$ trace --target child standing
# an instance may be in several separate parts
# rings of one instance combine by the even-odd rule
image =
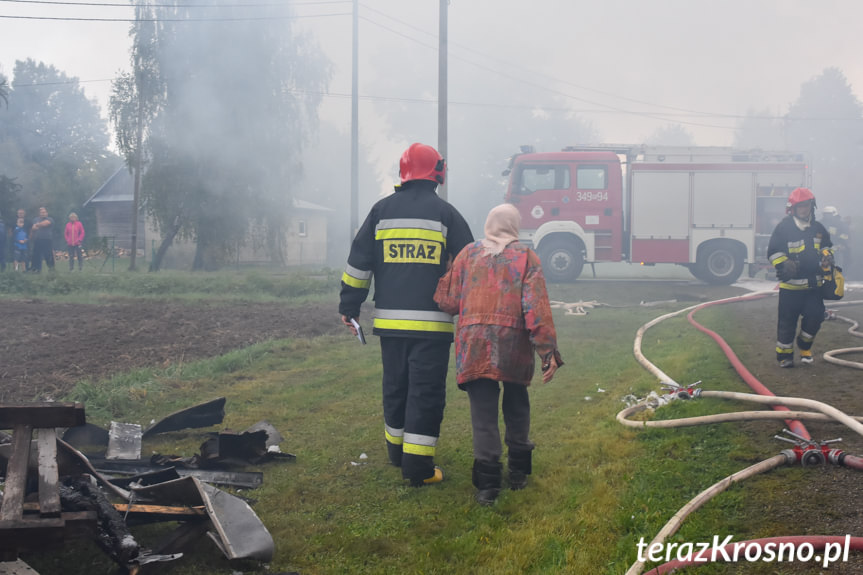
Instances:
[[[15,271],[25,271],[28,252],[28,232],[26,228],[24,219],[19,217],[17,220],[16,225],[13,231],[13,259]]]
[[[74,260],[77,255],[78,268],[81,272],[83,264],[82,251],[81,246],[85,236],[84,228],[76,213],[72,212],[69,216],[69,220],[65,227],[65,239],[68,245],[69,267],[70,271],[74,271]]]

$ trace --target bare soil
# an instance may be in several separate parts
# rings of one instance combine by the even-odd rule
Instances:
[[[60,398],[80,380],[94,381],[137,368],[167,366],[171,364],[218,356],[266,340],[296,337],[312,337],[343,331],[334,304],[315,304],[294,308],[274,303],[211,303],[193,304],[178,302],[139,300],[116,300],[97,305],[55,303],[37,300],[0,300],[0,403],[26,402]]]

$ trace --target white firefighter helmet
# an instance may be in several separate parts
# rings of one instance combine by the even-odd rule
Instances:
[[[838,216],[840,214],[839,213],[838,209],[834,206],[826,206],[821,210],[824,215]]]

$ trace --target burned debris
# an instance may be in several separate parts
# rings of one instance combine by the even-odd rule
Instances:
[[[262,421],[239,433],[227,431],[207,434],[199,454],[189,457],[156,455],[141,460],[141,439],[160,433],[211,426],[223,422],[225,398],[219,398],[174,413],[142,430],[138,425],[113,422],[109,431],[85,422],[83,405],[75,403],[0,404],[0,430],[12,430],[12,434],[0,432],[0,564],[15,565],[20,552],[44,550],[63,545],[74,537],[91,537],[103,552],[129,573],[138,573],[147,563],[178,560],[190,543],[206,534],[226,558],[271,561],[274,551],[273,538],[246,500],[221,490],[214,484],[251,489],[263,484],[263,473],[240,470],[235,467],[280,459],[294,460],[294,455],[280,452],[278,445],[283,438],[271,424]],[[152,550],[141,549],[130,529],[138,524],[172,522],[179,526]],[[77,447],[100,450],[85,455]],[[60,439],[57,428],[67,428]]]

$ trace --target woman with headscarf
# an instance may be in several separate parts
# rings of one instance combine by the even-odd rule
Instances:
[[[539,256],[532,250],[518,243],[519,213],[512,204],[503,204],[492,209],[485,224],[485,238],[467,246],[458,254],[447,274],[440,279],[434,299],[442,310],[459,317],[456,335],[456,362],[458,387],[467,392],[470,399],[474,458],[472,480],[477,489],[476,500],[483,505],[492,505],[500,493],[502,473],[502,448],[498,420],[500,381],[503,385],[503,409],[510,489],[523,489],[532,470],[532,452],[534,445],[529,438],[530,406],[527,388],[534,374],[534,351],[542,358],[543,384],[551,381],[557,369],[563,362],[557,348],[556,335]]]

